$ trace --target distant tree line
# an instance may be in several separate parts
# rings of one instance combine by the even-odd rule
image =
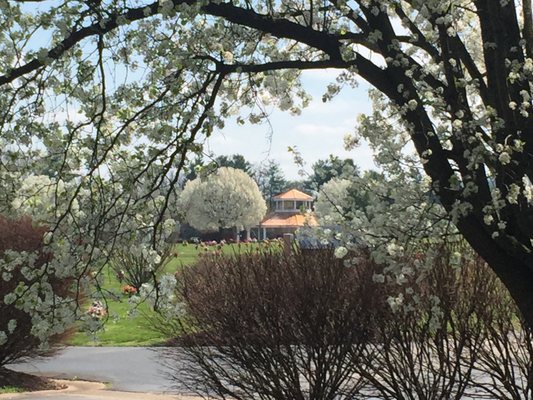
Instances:
[[[272,197],[284,191],[294,188],[316,196],[324,184],[335,178],[352,178],[361,174],[359,168],[351,158],[343,159],[337,156],[331,155],[325,159],[320,159],[313,163],[309,172],[299,180],[291,180],[287,178],[279,163],[275,160],[269,159],[257,164],[253,164],[240,154],[220,155],[215,157],[203,156],[196,156],[187,163],[182,184],[195,179],[202,174],[208,175],[217,169],[223,167],[229,167],[242,170],[253,178],[258,186],[269,207],[272,207]]]

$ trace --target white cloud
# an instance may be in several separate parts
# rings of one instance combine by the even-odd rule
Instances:
[[[303,123],[295,126],[294,128],[295,132],[308,136],[317,136],[323,139],[326,135],[329,139],[332,136],[336,136],[340,139],[342,139],[349,129],[349,127],[338,125],[324,125],[307,123]]]
[[[299,167],[294,164],[293,157],[287,150],[288,146],[296,146],[306,161],[306,169],[310,172],[312,164],[319,159],[325,159],[331,154],[344,158],[353,158],[362,170],[375,168],[370,149],[364,144],[350,153],[343,149],[343,139],[346,134],[353,132],[358,114],[369,112],[371,108],[368,99],[368,84],[362,84],[356,89],[346,88],[330,102],[322,103],[321,98],[327,84],[332,81],[338,72],[334,70],[324,70],[320,71],[305,71],[304,86],[313,97],[313,102],[298,116],[292,116],[285,112],[273,110],[270,116],[270,124],[238,126],[234,121],[228,121],[222,132],[215,132],[208,141],[208,148],[217,155],[224,154],[228,155],[237,153],[241,154],[251,162],[259,163],[270,157],[279,162],[287,178],[292,179],[301,179],[298,173]],[[269,141],[270,128],[273,135]]]

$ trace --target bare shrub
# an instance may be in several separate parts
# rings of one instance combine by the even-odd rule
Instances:
[[[110,264],[120,282],[135,288],[134,294],[139,292],[142,285],[146,283],[151,283],[155,284],[157,276],[173,256],[173,244],[167,243],[158,249],[158,253],[150,253],[143,251],[141,246],[131,249],[118,248],[114,251],[112,259]],[[157,259],[154,255],[157,254]]]
[[[175,325],[180,335],[177,341],[178,347],[170,355],[171,359],[188,360],[183,369],[176,370],[176,379],[197,391],[224,398],[228,396],[238,399],[352,399],[364,382],[354,372],[353,356],[359,354],[371,339],[381,297],[380,286],[372,281],[375,266],[370,262],[367,254],[360,254],[361,261],[357,267],[345,267],[342,260],[335,258],[331,250],[317,250],[310,252],[294,252],[287,257],[279,252],[267,252],[229,256],[207,256],[179,275],[180,293],[185,304],[187,316]]]
[[[22,272],[23,267],[29,267],[25,263],[17,264],[13,269],[9,268],[2,262],[0,266],[0,331],[7,332],[6,342],[0,345],[0,369],[5,365],[14,361],[30,357],[43,356],[51,353],[40,348],[42,340],[32,334],[32,320],[30,315],[22,309],[22,303],[17,300],[8,304],[5,300],[5,296],[13,292],[20,282],[26,283],[28,287],[38,283],[39,277],[28,279]],[[10,256],[8,251],[35,253],[36,258],[31,268],[40,268],[53,256],[43,250],[43,236],[47,228],[33,226],[30,218],[25,218],[14,220],[0,216],[0,258],[3,262]],[[70,281],[53,277],[49,282],[55,294],[62,297],[70,295]],[[48,344],[52,346],[65,340],[73,332],[69,330],[61,334],[54,335],[48,339]]]
[[[436,248],[427,248],[427,254],[432,254],[433,266],[421,274],[408,276],[405,282],[395,289],[389,285],[391,299],[403,297],[403,301],[391,301],[392,308],[388,316],[378,321],[376,342],[365,348],[363,358],[357,357],[358,372],[369,381],[374,393],[385,399],[438,399],[442,400],[461,399],[471,387],[471,381],[477,356],[484,344],[484,327],[495,300],[493,295],[499,282],[478,256],[451,260],[458,255],[451,246],[444,244]],[[460,252],[469,253],[464,247]]]
[[[502,400],[528,400],[533,398],[533,331],[521,317],[518,309],[504,285],[499,285],[494,294],[498,301],[491,304],[490,313],[490,318],[484,326],[485,343],[478,353],[476,365],[477,372],[474,377],[474,384],[486,398]]]
[[[189,361],[175,373],[176,379],[210,395],[240,399],[321,399],[366,398],[420,400],[479,398],[524,400],[533,398],[532,360],[533,352],[532,333],[519,317],[518,310],[504,287],[483,260],[462,243],[431,245],[410,260],[403,260],[408,265],[428,265],[400,280],[377,284],[373,279],[380,268],[364,253],[358,255],[357,267],[346,267],[328,251],[296,253],[286,258],[280,253],[228,256],[208,256],[179,276],[179,294],[184,300],[186,317],[165,323],[180,334],[170,358]]]

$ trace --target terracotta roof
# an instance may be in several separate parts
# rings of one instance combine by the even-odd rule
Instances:
[[[273,199],[280,200],[286,200],[307,201],[312,201],[313,197],[296,189],[292,189],[287,191],[273,197]]]
[[[267,215],[260,224],[260,227],[270,228],[301,227],[307,225],[313,226],[317,226],[318,224],[314,215],[312,214],[290,213],[272,213]]]

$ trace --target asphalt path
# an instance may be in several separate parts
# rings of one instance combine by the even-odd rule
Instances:
[[[164,365],[164,348],[126,347],[67,347],[54,357],[18,364],[9,365],[8,368],[19,371],[55,378],[73,380],[83,380],[108,383],[112,390],[132,392],[159,393],[178,393],[170,376],[171,369]]]

